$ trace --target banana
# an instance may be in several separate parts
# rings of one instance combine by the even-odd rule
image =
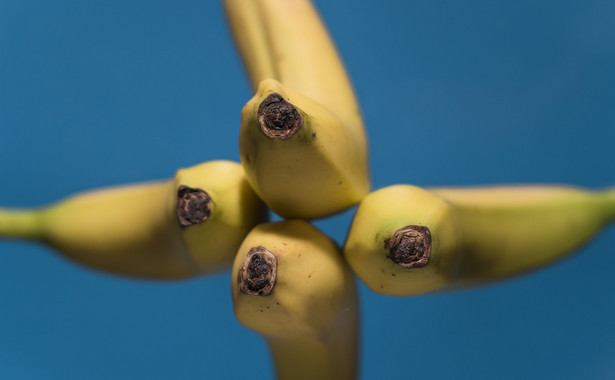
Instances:
[[[463,288],[516,275],[552,262],[575,250],[594,236],[606,225],[615,219],[615,189],[596,191],[566,186],[504,186],[465,188],[436,188],[428,190],[409,185],[397,185],[381,189],[366,196],[360,205],[354,218],[343,249],[344,255],[354,272],[369,288],[378,293],[400,296],[410,296],[443,289]]]
[[[338,116],[344,125],[354,130],[357,138],[363,137],[363,144],[366,144],[360,107],[351,82],[343,62],[322,20],[314,6],[309,0],[224,0],[226,15],[237,46],[255,91],[262,80],[270,78],[278,80],[290,89],[310,98],[328,108]]]
[[[339,119],[326,108],[311,99],[292,91],[273,79],[262,81],[257,93],[245,106],[242,111],[240,134],[240,157],[247,179],[256,192],[273,211],[285,218],[315,219],[339,212],[356,204],[368,193],[370,185],[365,164],[366,158],[363,150],[358,148],[349,130],[345,128]]]
[[[243,108],[240,133],[240,156],[250,184],[270,208],[283,217],[310,219],[324,217],[341,211],[357,203],[370,189],[367,140],[362,115],[350,80],[338,53],[314,6],[307,0],[225,0],[224,4],[231,29],[257,94]]]
[[[160,279],[185,278],[228,269],[242,240],[252,227],[267,220],[267,210],[246,181],[239,163],[220,160],[178,170],[171,180],[108,188],[79,194],[50,206],[36,209],[0,209],[0,238],[28,239],[48,244],[69,259],[95,269],[124,275]]]
[[[279,380],[317,379],[322,380],[348,380],[357,378],[357,369],[359,313],[357,291],[354,278],[335,243],[307,222],[300,220],[286,220],[279,222],[258,225],[249,233],[239,249],[233,265],[231,285],[235,315],[241,324],[263,335],[272,353]]]

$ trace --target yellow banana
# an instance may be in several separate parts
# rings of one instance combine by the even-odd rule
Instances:
[[[363,138],[362,144],[366,145],[361,112],[350,80],[342,60],[326,28],[313,4],[308,0],[223,0],[230,27],[255,91],[258,87],[261,81],[269,78],[278,80],[288,88],[312,99],[328,108],[337,115],[345,126],[352,130],[357,139]]]
[[[286,220],[279,222],[258,225],[250,232],[239,249],[232,269],[232,291],[235,314],[240,323],[264,336],[271,350],[279,379],[286,380],[318,379],[323,380],[346,380],[355,379],[357,375],[358,335],[358,299],[354,278],[335,243],[307,222],[299,220]]]
[[[336,48],[313,5],[307,0],[224,0],[231,28],[257,94],[243,107],[240,136],[240,157],[250,183],[259,195],[275,212],[284,217],[309,219],[327,216],[343,210],[357,203],[369,191],[370,185],[366,135],[361,112],[350,81]]]
[[[335,115],[318,103],[286,88],[280,83],[272,79],[262,81],[256,96],[247,103],[242,112],[240,135],[240,157],[248,180],[256,192],[273,211],[286,218],[312,219],[329,215],[350,207],[358,202],[368,193],[370,184],[366,169],[364,151],[358,149],[349,132]]]
[[[575,250],[590,239],[615,218],[615,190],[594,191],[564,186],[506,186],[467,188],[437,188],[428,190],[408,185],[397,185],[381,189],[370,194],[361,202],[351,226],[343,252],[354,272],[375,292],[392,295],[411,296],[441,289],[450,289],[473,285],[508,277],[552,262]]]
[[[213,161],[179,170],[171,180],[110,188],[80,194],[45,208],[21,210],[0,209],[0,238],[16,238],[40,241],[53,247],[64,256],[92,268],[124,275],[162,279],[184,278],[227,269],[230,265],[242,240],[254,225],[267,220],[266,208],[253,192],[246,181],[240,164],[229,161]]]

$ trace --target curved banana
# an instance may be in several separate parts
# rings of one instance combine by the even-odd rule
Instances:
[[[358,147],[351,133],[334,114],[320,104],[289,89],[272,79],[262,81],[256,96],[245,105],[242,111],[240,134],[240,157],[248,180],[256,192],[274,212],[285,218],[313,219],[334,214],[356,204],[368,193],[370,184],[365,164],[366,159],[365,151]]]
[[[253,89],[257,89],[261,81],[270,78],[281,82],[288,88],[312,99],[328,108],[339,117],[343,124],[353,131],[358,139],[363,138],[362,145],[366,146],[362,116],[351,82],[341,58],[326,28],[313,4],[308,0],[223,0],[230,27],[252,83]]]
[[[277,213],[283,217],[309,219],[324,217],[341,211],[357,203],[370,190],[367,138],[359,105],[343,63],[317,11],[309,0],[224,0],[226,11],[233,34],[257,95],[243,108],[240,137],[240,157],[251,184],[260,197]]]
[[[240,164],[229,161],[213,161],[178,170],[174,178],[167,181],[124,186],[94,191],[77,195],[45,208],[22,210],[0,209],[0,238],[16,238],[40,241],[53,247],[64,256],[89,267],[119,274],[160,279],[184,278],[227,269],[230,265],[242,240],[254,225],[267,220],[266,209],[247,183]]]
[[[369,194],[360,204],[350,229],[343,251],[352,269],[373,291],[389,295],[410,296],[437,290],[463,287],[500,279],[534,269],[558,259],[578,248],[599,232],[601,228],[615,219],[615,189],[603,191],[591,191],[567,186],[507,186],[476,188],[439,188],[428,190],[408,185],[397,185],[384,188]]]
[[[357,293],[354,278],[335,243],[307,222],[299,220],[287,220],[279,222],[258,225],[250,232],[239,249],[232,271],[232,291],[235,314],[240,323],[264,336],[273,355],[278,378],[284,380],[346,380],[355,379],[357,375],[358,335],[359,314]]]

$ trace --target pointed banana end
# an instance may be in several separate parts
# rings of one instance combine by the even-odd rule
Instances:
[[[420,268],[425,266],[429,263],[431,250],[431,235],[430,231],[427,227],[418,225],[409,225],[399,229],[391,236],[385,239],[384,243],[385,247],[389,252],[387,256],[396,264],[404,268]]]
[[[251,248],[241,266],[238,273],[240,291],[249,295],[265,296],[271,294],[277,278],[277,258],[273,253],[261,246]]]

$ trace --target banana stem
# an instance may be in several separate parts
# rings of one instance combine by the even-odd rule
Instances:
[[[0,238],[30,239],[35,240],[42,238],[42,225],[41,220],[42,213],[37,210],[20,210],[0,209]]]

